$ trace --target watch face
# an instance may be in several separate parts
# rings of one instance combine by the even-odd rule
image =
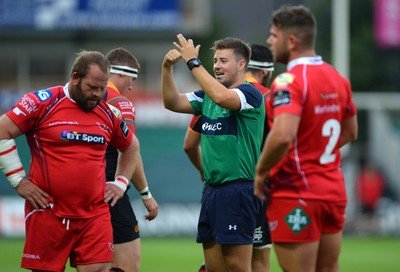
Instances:
[[[194,69],[193,68],[201,66],[201,63],[199,59],[195,58],[195,59],[190,60],[187,64],[190,70]]]

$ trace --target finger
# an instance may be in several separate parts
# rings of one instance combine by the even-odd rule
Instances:
[[[45,200],[40,193],[40,190],[37,189],[30,194],[30,197],[35,203],[37,209],[40,205],[41,208],[46,208],[46,202]]]
[[[38,197],[36,201],[36,203],[38,203],[40,207],[45,209],[46,208],[49,206],[48,202],[43,198]]]
[[[115,195],[112,199],[112,203],[111,201],[110,205],[112,207],[115,205],[119,198],[116,196]]]
[[[107,204],[112,198],[111,194],[110,193],[106,193],[104,200]]]
[[[182,46],[178,44],[175,42],[173,42],[173,44],[179,51],[182,50]]]
[[[30,201],[30,202],[34,208],[34,209],[38,209],[39,207],[33,199]]]
[[[186,42],[186,38],[181,34],[178,34],[177,37],[177,38],[179,41],[181,45],[183,42]]]
[[[196,48],[197,54],[199,54],[200,49],[201,45],[197,45]]]
[[[43,198],[49,198],[50,196],[44,191],[38,187],[37,187],[40,194]]]
[[[154,219],[156,217],[152,214],[148,214],[147,216],[146,214],[146,220],[150,221]]]

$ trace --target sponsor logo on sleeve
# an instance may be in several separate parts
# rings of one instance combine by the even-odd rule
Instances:
[[[289,91],[287,90],[278,90],[274,92],[273,108],[274,107],[280,106],[282,105],[286,105],[290,104],[291,100],[291,96]]]
[[[47,90],[40,90],[33,93],[38,97],[39,101],[43,102],[44,101],[49,99],[50,97],[51,99],[52,94],[49,90],[45,89]]]
[[[25,111],[28,114],[30,114],[35,112],[39,109],[38,108],[35,101],[32,97],[28,95],[24,95],[19,102],[18,105],[21,111]],[[19,115],[22,112],[17,111]]]
[[[129,129],[125,121],[126,120],[122,120],[120,124],[120,128],[125,137],[127,137],[129,132]]]

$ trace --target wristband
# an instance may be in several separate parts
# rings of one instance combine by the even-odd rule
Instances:
[[[149,190],[148,186],[145,187],[145,188],[139,191],[140,194],[142,199],[148,199],[152,198],[152,195],[150,191]]]
[[[0,168],[3,172],[10,183],[14,188],[17,187],[26,174],[19,157],[14,139],[4,139],[0,141]]]
[[[111,184],[116,186],[123,190],[125,192],[127,188],[128,184],[129,186],[129,180],[124,176],[120,175],[116,177],[114,181],[109,181],[105,183],[107,184]]]

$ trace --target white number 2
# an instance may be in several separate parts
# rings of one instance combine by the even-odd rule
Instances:
[[[320,164],[325,164],[329,163],[334,162],[336,158],[336,154],[332,153],[339,139],[341,132],[341,126],[339,122],[335,119],[329,119],[323,124],[322,131],[322,136],[327,137],[329,137],[329,140],[327,145],[326,145],[324,153],[321,155],[320,160]]]

